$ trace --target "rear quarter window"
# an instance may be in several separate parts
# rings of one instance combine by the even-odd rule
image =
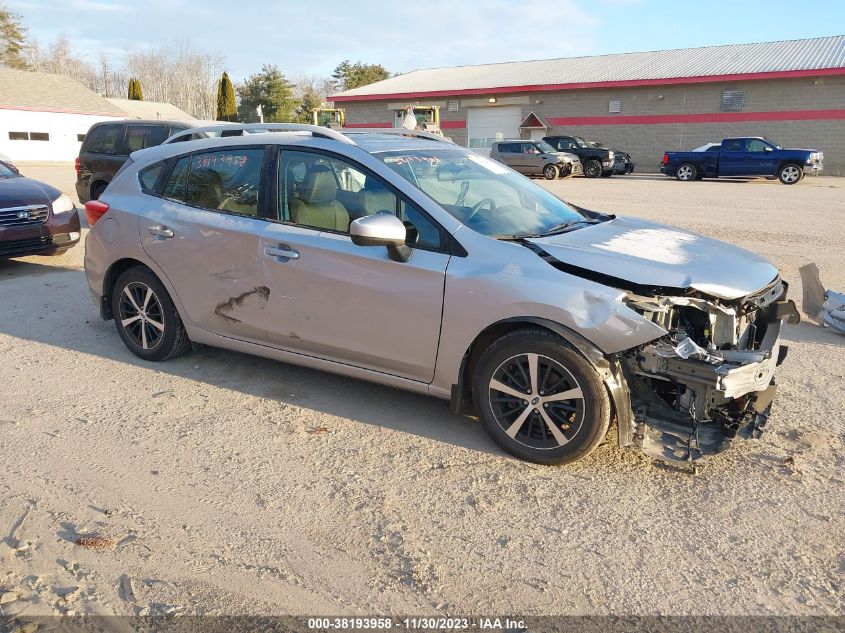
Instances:
[[[117,125],[101,125],[90,130],[85,137],[81,151],[95,153],[109,154],[114,155],[120,153],[123,137],[123,125],[115,124]]]
[[[138,177],[141,188],[145,193],[156,193],[156,186],[164,172],[166,164],[165,162],[160,162],[147,167],[139,172]]]

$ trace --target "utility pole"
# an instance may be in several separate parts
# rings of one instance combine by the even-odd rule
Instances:
[[[259,117],[260,123],[264,124],[263,112],[263,108],[261,104],[259,104],[256,108],[256,112]]]

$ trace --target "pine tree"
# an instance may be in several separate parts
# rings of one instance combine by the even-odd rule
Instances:
[[[128,91],[128,99],[133,100],[143,100],[143,96],[141,88],[141,85],[139,80],[135,78],[130,78],[129,82]]]
[[[16,69],[28,69],[29,65],[24,56],[26,46],[26,29],[22,26],[20,15],[11,12],[0,6],[0,66],[5,66]]]
[[[224,71],[218,84],[216,120],[227,121],[231,121],[237,117],[237,110],[233,85],[229,77],[227,72]]]
[[[263,65],[261,72],[251,75],[237,88],[240,99],[240,104],[238,110],[240,121],[253,122],[259,120],[255,109],[261,104],[265,122],[290,122],[295,120],[298,101],[295,97],[291,85],[276,65]]]

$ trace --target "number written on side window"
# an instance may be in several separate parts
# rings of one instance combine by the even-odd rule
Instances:
[[[210,152],[192,155],[187,185],[187,204],[207,209],[223,211],[245,215],[256,216],[258,212],[258,198],[263,157],[264,151],[262,147],[254,149],[233,149],[229,151]]]

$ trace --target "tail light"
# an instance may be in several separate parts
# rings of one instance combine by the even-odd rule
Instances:
[[[664,153],[662,160],[662,164],[666,165],[667,164],[669,163],[669,158],[667,153]]]
[[[80,157],[76,157],[74,165],[75,165],[75,169],[77,176],[79,176],[81,168]]]
[[[92,200],[85,203],[86,216],[89,226],[93,226],[109,209],[109,205],[99,200]]]

